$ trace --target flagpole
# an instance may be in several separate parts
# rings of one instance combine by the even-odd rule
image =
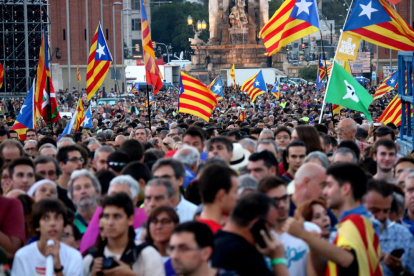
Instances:
[[[146,88],[147,95],[148,107],[148,114],[149,126],[150,132],[152,132],[151,127],[151,115],[150,100],[149,87],[147,83]]]
[[[328,72],[326,69],[327,81],[328,81],[323,102],[321,113],[319,120],[319,125],[321,122],[324,111],[325,106],[326,104],[325,99],[326,101],[326,95],[329,87],[330,81]],[[349,6],[346,18],[344,22],[344,27],[347,21],[351,10],[353,5],[353,0],[352,0],[350,5]],[[333,72],[334,66],[335,61],[338,50],[338,49],[339,43],[335,52],[334,61],[331,72]],[[339,40],[340,41],[341,41],[343,33],[343,29],[342,27],[341,34]],[[322,37],[322,34],[321,35]],[[322,41],[322,38],[321,39]]]

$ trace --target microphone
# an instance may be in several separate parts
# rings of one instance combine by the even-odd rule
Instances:
[[[53,257],[52,255],[48,255],[46,258],[46,276],[53,276],[54,274],[54,262]],[[47,246],[53,245],[56,243],[52,240],[50,238],[47,242]]]

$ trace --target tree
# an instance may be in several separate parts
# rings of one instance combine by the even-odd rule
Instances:
[[[305,67],[299,70],[299,77],[305,79],[305,80],[314,82],[316,80],[318,67],[316,66],[318,65],[309,65],[311,66]]]
[[[283,1],[281,0],[273,0],[269,1],[269,19],[273,16],[277,9],[281,8],[280,7],[283,3]]]
[[[152,17],[151,28],[152,40],[157,42],[158,41],[167,44],[175,44],[174,51],[181,51],[187,48],[190,43],[188,38],[194,38],[194,32],[192,27],[187,25],[187,19],[190,14],[193,18],[195,27],[198,20],[204,20],[208,23],[209,16],[208,13],[208,6],[200,4],[187,2],[174,2],[170,4],[164,4],[160,6],[152,6]],[[206,31],[205,29],[200,36],[206,43],[209,37],[208,26]]]

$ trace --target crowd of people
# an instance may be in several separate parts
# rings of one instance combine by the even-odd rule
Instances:
[[[177,91],[169,95],[162,91],[157,94],[151,106],[151,124],[149,120],[145,93],[140,91],[111,105],[98,105],[99,93],[89,103],[83,90],[57,93],[59,109],[64,112],[74,112],[79,96],[92,108],[93,126],[72,134],[60,135],[70,118],[66,115],[50,129],[39,119],[36,129],[27,129],[25,141],[20,140],[16,131],[10,129],[24,99],[12,100],[5,104],[6,114],[0,117],[0,161],[1,165],[0,226],[0,274],[23,275],[46,275],[48,255],[53,257],[53,274],[58,275],[137,275],[141,276],[252,275],[414,275],[414,157],[399,155],[395,142],[399,134],[397,126],[369,123],[361,113],[344,109],[333,115],[331,105],[326,105],[321,121],[323,93],[315,91],[313,86],[302,85],[283,92],[279,100],[270,94],[261,96],[253,105],[247,95],[232,87],[225,87],[224,95],[208,122],[189,114],[177,113]],[[370,106],[371,117],[376,120],[392,98],[390,93]],[[245,111],[245,121],[236,120]]]

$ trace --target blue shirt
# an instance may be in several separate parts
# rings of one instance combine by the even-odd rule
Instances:
[[[414,221],[411,221],[408,216],[407,211],[406,211],[403,218],[403,225],[404,225],[408,228],[412,235],[414,235]]]
[[[401,258],[403,267],[411,273],[414,273],[414,237],[406,227],[397,223],[391,221],[387,219],[384,226],[386,228],[380,233],[379,238],[382,251],[387,253],[387,254],[391,253],[395,249],[404,249],[404,253]],[[382,262],[383,271],[385,276],[394,276],[394,273]]]
[[[186,189],[191,182],[192,181],[196,178],[196,174],[186,167],[185,168],[185,172],[184,187],[182,188]]]

